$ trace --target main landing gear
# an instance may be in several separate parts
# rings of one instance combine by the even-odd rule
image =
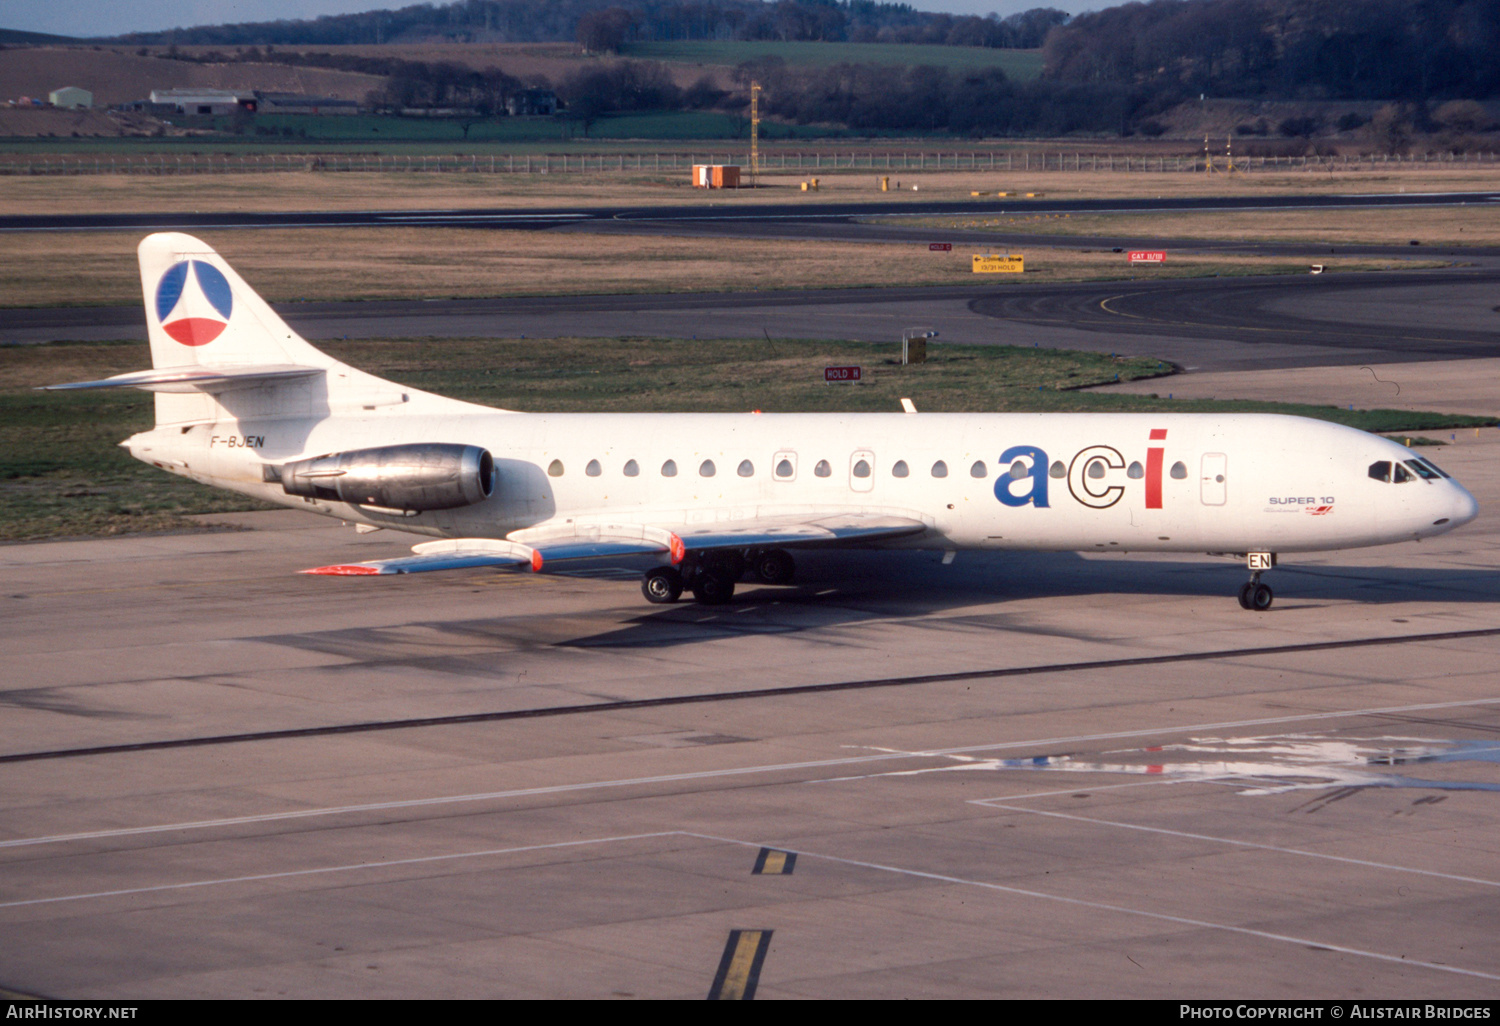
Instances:
[[[1258,611],[1264,611],[1270,608],[1274,599],[1274,593],[1270,586],[1262,583],[1260,579],[1263,572],[1275,566],[1276,558],[1274,553],[1258,552],[1247,553],[1247,566],[1251,573],[1251,579],[1240,587],[1237,600],[1243,609]]]
[[[677,602],[685,588],[692,592],[695,601],[705,605],[717,605],[729,602],[733,596],[736,584],[749,568],[760,580],[769,584],[789,584],[795,574],[795,564],[790,554],[782,550],[772,549],[747,554],[733,550],[711,551],[695,561],[685,562],[682,567],[659,566],[646,573],[641,584],[643,595],[650,603],[667,604]]]

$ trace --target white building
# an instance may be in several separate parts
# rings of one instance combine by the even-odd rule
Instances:
[[[69,85],[49,92],[49,101],[54,107],[70,109],[83,108],[91,108],[93,104],[93,95],[90,91]]]
[[[149,101],[154,105],[173,107],[178,113],[190,115],[229,115],[242,106],[251,111],[256,110],[256,99],[253,92],[240,92],[210,89],[167,89],[163,90],[152,90]]]

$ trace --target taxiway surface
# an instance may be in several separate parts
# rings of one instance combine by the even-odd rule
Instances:
[[[750,293],[593,296],[381,302],[284,304],[277,309],[305,338],[444,337],[761,337],[893,341],[914,325],[939,331],[939,342],[1036,346],[1154,356],[1196,370],[1229,370],[1500,356],[1500,317],[1494,302],[1500,270],[1492,265],[1406,272],[1155,280],[1148,275],[1128,280],[1035,285],[860,289]],[[145,338],[144,311],[137,306],[0,310],[0,344]]]
[[[217,533],[0,546],[5,743],[0,754],[0,988],[52,997],[626,997],[1031,996],[1494,997],[1499,991],[1500,700],[1495,685],[1500,646],[1500,437],[1489,429],[1432,453],[1480,497],[1480,520],[1430,542],[1288,560],[1270,575],[1278,602],[1264,615],[1242,611],[1232,598],[1244,572],[1227,559],[1107,555],[962,554],[951,567],[923,554],[804,558],[798,588],[746,587],[729,607],[646,606],[634,581],[471,572],[374,579],[298,577],[305,566],[399,554],[410,540],[288,512],[216,517]]]

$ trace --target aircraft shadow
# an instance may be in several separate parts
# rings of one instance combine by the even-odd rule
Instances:
[[[566,646],[596,648],[668,647],[739,635],[796,633],[869,621],[950,614],[946,619],[1002,629],[1059,636],[1094,637],[1090,631],[1041,627],[987,606],[1016,600],[1068,596],[1113,595],[1125,602],[1144,595],[1192,597],[1231,605],[1248,572],[1235,561],[1209,562],[1113,557],[1089,560],[1076,553],[964,552],[952,565],[942,566],[935,553],[798,553],[798,584],[778,587],[743,581],[729,604],[708,607],[686,600],[670,606],[650,607],[623,627],[555,643]],[[1411,602],[1500,603],[1500,570],[1441,567],[1299,565],[1292,557],[1264,577],[1277,591],[1277,604],[1262,617],[1331,602],[1390,604]],[[974,606],[972,617],[961,612]]]

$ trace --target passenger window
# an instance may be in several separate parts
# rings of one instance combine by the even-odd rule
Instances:
[[[597,459],[592,459],[586,466],[586,476],[596,477],[601,475],[602,471],[601,465]]]
[[[1186,466],[1183,462],[1179,461],[1174,463],[1169,472],[1172,479],[1181,480],[1186,479],[1188,475]]]
[[[1022,460],[1016,459],[1010,466],[1008,470],[1009,476],[1014,479],[1020,479],[1029,476],[1029,469]]]
[[[1066,477],[1067,471],[1063,461],[1054,461],[1049,470],[1049,476],[1054,479],[1061,479]]]
[[[700,476],[707,477],[711,477],[715,476],[716,468],[712,460],[704,460],[700,466]]]
[[[675,477],[678,471],[674,460],[669,459],[662,464],[661,473],[663,477]]]
[[[1450,475],[1445,472],[1432,461],[1425,457],[1417,457],[1418,461],[1433,470],[1443,478],[1450,478]]]
[[[1417,460],[1406,460],[1405,465],[1410,468],[1420,477],[1427,480],[1438,480],[1439,476],[1427,467]]]
[[[1141,464],[1137,461],[1130,464],[1127,470],[1127,477],[1131,479],[1141,479],[1144,475],[1144,470]]]
[[[794,474],[794,468],[790,460],[783,458],[777,465],[775,469],[775,476],[778,478],[791,478]]]
[[[554,477],[561,477],[564,473],[564,467],[562,462],[555,458],[549,465],[547,471],[548,475]]]
[[[748,459],[742,461],[737,468],[737,472],[739,476],[747,478],[753,476],[754,472],[753,463]]]
[[[1406,483],[1415,480],[1414,476],[1409,472],[1400,464],[1394,464],[1394,474],[1393,479],[1395,483]]]
[[[831,467],[827,460],[821,460],[815,465],[814,472],[815,476],[823,478],[828,478],[831,474]]]
[[[860,478],[868,478],[872,472],[869,464],[866,460],[862,459],[857,461],[852,469],[853,476]]]
[[[639,476],[639,467],[636,460],[632,459],[624,465],[623,472],[624,476],[631,477]]]
[[[1378,461],[1371,464],[1368,470],[1368,476],[1373,479],[1380,481],[1389,483],[1391,480],[1391,469],[1392,465],[1390,461]]]
[[[948,474],[948,469],[944,461],[940,460],[932,465],[931,473],[934,478],[945,478]]]
[[[975,461],[971,466],[970,473],[972,478],[983,478],[987,477],[987,467],[983,461]]]
[[[903,460],[898,460],[892,467],[892,476],[899,478],[904,478],[908,476],[909,470],[907,463]]]
[[[1096,459],[1089,462],[1086,472],[1088,477],[1094,479],[1100,479],[1104,477],[1106,472],[1105,464],[1102,459]]]

